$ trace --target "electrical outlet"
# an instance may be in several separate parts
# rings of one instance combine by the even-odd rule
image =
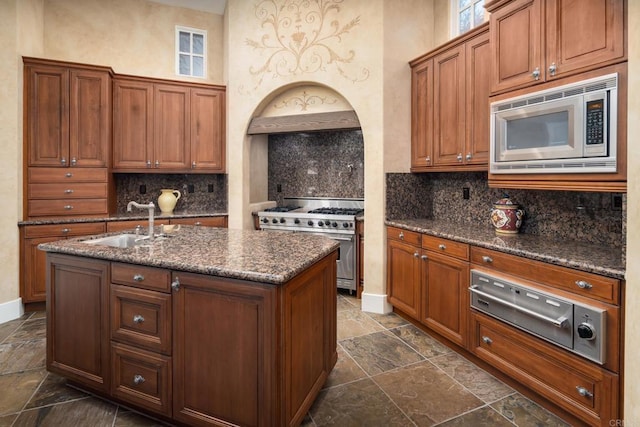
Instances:
[[[139,186],[139,193],[142,194],[146,194],[146,185],[143,184]]]
[[[211,193],[214,191],[214,187],[213,184],[208,184],[207,190],[210,194]]]
[[[194,191],[194,185],[192,184],[188,184],[187,187],[187,192],[190,193],[194,193],[195,189]]]
[[[278,193],[282,192],[282,186],[281,184],[277,184],[277,191]]]
[[[463,187],[463,198],[464,200],[468,200],[470,197],[470,188],[468,187]]]
[[[622,210],[622,206],[623,202],[621,194],[612,194],[611,197],[611,209],[614,210]]]

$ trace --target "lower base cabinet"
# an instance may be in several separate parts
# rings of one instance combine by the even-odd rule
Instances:
[[[47,266],[50,276],[47,299],[47,369],[58,374],[91,391],[166,419],[193,426],[271,426],[300,425],[337,361],[336,342],[336,269],[337,253],[332,253],[283,285],[265,284],[59,254],[47,254]]]

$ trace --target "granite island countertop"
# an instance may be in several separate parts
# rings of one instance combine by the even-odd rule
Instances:
[[[49,225],[73,223],[109,222],[131,220],[148,220],[148,212],[137,208],[136,210],[131,212],[117,213],[103,217],[64,217],[40,219],[21,221],[18,222],[18,226],[37,225]],[[161,212],[157,206],[154,216],[154,220],[159,224],[164,220],[183,218],[193,218],[208,217],[227,216],[228,212],[206,212],[186,210],[177,210],[172,214],[165,214]]]
[[[584,243],[579,241],[555,240],[546,237],[527,234],[505,235],[498,235],[491,226],[475,225],[462,225],[440,220],[418,219],[394,219],[385,221],[386,225],[396,227],[429,235],[440,237],[531,259],[624,280],[625,274],[625,264],[623,260],[622,249]]]
[[[178,230],[156,239],[150,244],[143,244],[130,248],[119,248],[83,243],[84,241],[122,233],[107,233],[39,244],[38,248],[46,251],[126,263],[136,264],[270,284],[283,284],[338,248],[340,243],[331,239],[306,233],[267,233],[260,231],[202,227],[182,225]]]

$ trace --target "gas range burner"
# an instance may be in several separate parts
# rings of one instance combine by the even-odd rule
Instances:
[[[285,206],[278,206],[265,209],[264,208],[264,212],[287,212],[298,209],[301,207],[299,206],[292,205],[289,205]]]
[[[356,216],[362,213],[364,209],[356,208],[350,208],[328,207],[322,207],[308,211],[308,213],[313,214],[317,214],[340,215],[349,215]]]

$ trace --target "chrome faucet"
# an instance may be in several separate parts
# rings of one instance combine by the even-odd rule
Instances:
[[[142,209],[148,209],[149,213],[148,228],[148,239],[153,241],[154,235],[154,214],[155,206],[153,202],[149,202],[149,204],[141,204],[134,201],[130,201],[127,206],[127,212],[131,212],[133,206]]]

